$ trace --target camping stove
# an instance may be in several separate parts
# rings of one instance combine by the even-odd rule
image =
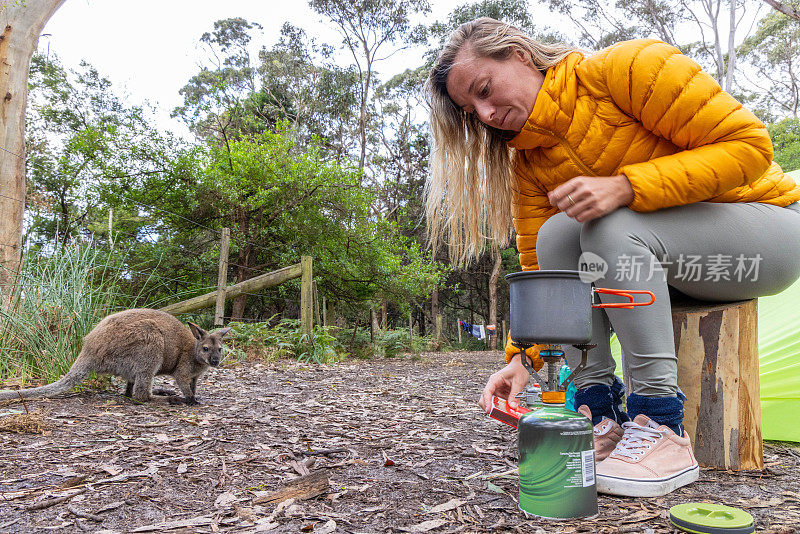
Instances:
[[[563,403],[565,389],[586,365],[588,351],[597,345],[589,344],[592,339],[592,317],[594,308],[618,308],[631,309],[635,307],[651,305],[656,298],[652,292],[644,290],[629,290],[595,287],[583,277],[584,272],[567,270],[540,270],[512,273],[507,275],[510,291],[510,332],[515,346],[522,351],[522,362],[530,373],[542,386],[542,402]],[[563,345],[571,345],[582,351],[582,361],[562,383],[558,381],[559,363],[564,357]],[[547,380],[543,380],[524,355],[524,350],[535,344],[545,344],[546,348],[540,352],[541,359],[548,363]],[[594,302],[595,294],[607,294],[626,298],[628,302]],[[635,302],[635,294],[649,294],[650,300],[646,302]],[[527,399],[530,387],[523,396]]]
[[[525,350],[534,344],[512,342],[513,346],[520,349],[521,361],[530,374],[531,378],[540,385],[542,401],[548,402],[564,402],[564,393],[577,374],[584,369],[587,363],[588,353],[597,344],[578,344],[572,345],[582,351],[580,364],[561,382],[558,377],[561,365],[565,360],[565,355],[561,344],[547,344],[545,349],[540,350],[538,357],[547,364],[546,380],[542,378],[534,368],[532,363],[526,355]],[[539,389],[534,386],[530,386],[516,396],[525,401],[526,405],[531,406],[535,403],[539,396]]]

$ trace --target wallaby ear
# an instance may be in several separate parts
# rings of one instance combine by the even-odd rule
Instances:
[[[194,337],[198,340],[202,339],[203,337],[207,335],[207,332],[194,323],[188,322],[188,325]]]
[[[225,327],[227,328],[223,328],[215,332],[219,337],[220,338],[224,337],[231,329],[233,327]]]

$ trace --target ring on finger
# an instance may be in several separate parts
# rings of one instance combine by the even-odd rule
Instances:
[[[576,203],[568,193],[567,197],[570,202],[573,207]]]

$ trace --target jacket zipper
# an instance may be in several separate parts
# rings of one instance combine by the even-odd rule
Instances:
[[[588,176],[599,176],[595,172],[590,169],[576,154],[565,138],[546,129],[534,126],[527,126],[533,131],[541,134],[548,135],[557,139],[562,146],[564,147],[573,163]]]

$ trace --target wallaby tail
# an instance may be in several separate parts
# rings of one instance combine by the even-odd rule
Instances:
[[[68,391],[76,385],[83,381],[90,374],[91,370],[87,364],[83,362],[79,358],[65,375],[56,382],[39,387],[19,390],[4,390],[0,391],[0,401],[20,399],[52,397],[53,396]]]

